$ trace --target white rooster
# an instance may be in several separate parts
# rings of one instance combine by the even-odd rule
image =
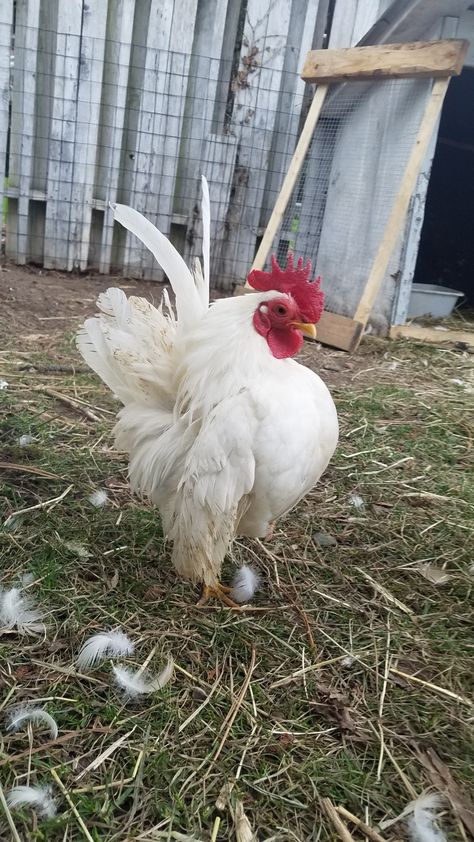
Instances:
[[[315,338],[315,323],[321,315],[323,298],[318,281],[310,282],[311,264],[294,266],[291,255],[285,271],[272,258],[272,272],[252,271],[248,280],[258,293],[209,302],[210,205],[207,182],[203,177],[203,273],[197,260],[193,276],[168,239],[138,212],[119,203],[113,207],[115,218],[149,248],[169,279],[175,295],[176,317],[165,290],[159,309],[142,298],[128,298],[120,289],[110,288],[98,298],[99,316],[87,320],[78,336],[78,347],[84,359],[123,403],[114,432],[118,448],[129,453],[129,476],[132,490],[149,496],[160,512],[165,535],[173,541],[172,561],[179,575],[203,584],[203,601],[213,595],[230,605],[229,589],[220,584],[221,565],[235,535],[267,537],[274,521],[292,508],[316,484],[334,452],[339,435],[336,410],[328,389],[315,373],[291,359],[303,345],[303,333]]]

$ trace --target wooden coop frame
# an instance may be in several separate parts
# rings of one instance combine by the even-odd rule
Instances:
[[[460,74],[469,42],[464,39],[445,39],[431,42],[418,42],[327,50],[313,50],[308,53],[301,75],[303,81],[317,84],[313,99],[294,153],[251,269],[263,269],[288,204],[309,147],[331,83],[358,81],[374,81],[378,79],[425,78],[434,80],[414,142],[377,251],[356,310],[352,318],[325,311],[318,325],[318,341],[349,352],[356,351],[367,323],[407,213],[412,194],[438,120],[451,76]],[[247,282],[244,289],[251,289]]]

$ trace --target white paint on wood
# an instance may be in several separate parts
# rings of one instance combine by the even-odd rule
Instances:
[[[220,286],[220,279],[218,275],[219,260],[218,243],[222,241],[228,211],[237,147],[237,140],[231,135],[210,135],[205,141],[203,147],[203,171],[209,183],[211,214],[211,285]],[[199,255],[199,240],[193,254]]]
[[[270,155],[264,198],[262,205],[261,224],[266,225],[276,201],[298,140],[299,132],[302,128],[303,114],[306,105],[310,107],[313,91],[311,86],[306,84],[299,75],[309,50],[322,48],[328,9],[327,0],[309,3],[305,0],[293,1],[288,37],[288,44],[285,50],[285,62]]]
[[[109,12],[107,21],[106,44],[102,93],[102,108],[100,118],[100,130],[98,140],[95,193],[94,200],[102,200],[104,210],[98,264],[100,273],[108,273],[111,267],[112,247],[114,227],[113,214],[107,204],[118,201],[118,191],[121,175],[121,160],[126,112],[128,79],[131,57],[132,39],[135,8],[135,0],[109,0]]]
[[[13,17],[13,0],[3,0],[0,4],[0,214],[3,214],[3,206],[4,186],[6,171],[6,157],[10,87],[11,30]]]
[[[329,48],[334,49],[355,46],[363,39],[375,23],[385,12],[393,0],[343,0],[339,0],[335,5],[329,41]]]
[[[28,239],[29,209],[34,161],[35,113],[40,0],[17,0],[16,13],[13,85],[11,95],[11,126],[9,168],[9,188],[17,188],[18,201],[10,205],[7,220],[7,255],[15,259],[17,263],[24,264],[30,256]]]
[[[44,264],[47,269],[68,269],[69,242],[76,131],[78,78],[82,16],[82,0],[68,0],[68,3],[59,1],[56,20],[50,22],[56,32],[56,49],[53,86],[51,93],[53,99],[48,150],[47,199],[45,229]]]
[[[78,78],[76,101],[76,117],[69,239],[68,258],[68,269],[79,269],[83,271],[87,268],[88,260],[98,134],[104,62],[105,38],[107,14],[107,3],[88,3],[83,5]]]
[[[211,132],[212,128],[227,16],[229,0],[200,0],[197,7],[194,36],[183,120],[174,208],[179,213],[190,214],[189,199],[193,194],[193,182],[198,182],[201,173],[203,148],[203,142]]]
[[[224,285],[239,277],[243,279],[248,272],[256,250],[256,244],[260,223],[260,209],[263,200],[272,136],[275,124],[291,13],[291,4],[286,0],[249,0],[248,4],[238,73],[233,82],[235,96],[232,117],[232,131],[238,139],[238,161],[234,175],[232,199],[224,234],[224,241],[219,245],[221,257],[219,273]]]
[[[149,218],[163,233],[168,234],[170,230],[178,156],[194,29],[197,0],[152,0],[146,36],[146,52],[143,73],[143,86],[139,93],[138,119],[134,148],[127,151],[133,164],[128,194],[126,201]],[[124,271],[132,276],[161,278],[161,274],[146,249],[127,233],[124,254]]]

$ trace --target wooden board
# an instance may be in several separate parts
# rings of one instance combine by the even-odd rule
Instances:
[[[273,0],[269,3],[264,0],[248,0],[238,73],[234,76],[231,86],[234,94],[231,122],[227,129],[238,139],[238,155],[226,225],[222,230],[219,240],[215,245],[220,255],[220,261],[217,269],[221,286],[230,288],[235,278],[247,273],[254,257],[260,226],[260,211],[264,197],[265,187],[280,100],[280,93],[285,63],[285,49],[291,21],[291,4],[284,0]]]
[[[67,270],[75,269],[86,270],[88,263],[95,175],[95,168],[100,118],[107,15],[107,4],[89,4],[83,6],[80,53],[76,94],[76,131],[75,136],[73,182],[71,192],[70,222]]]
[[[69,4],[59,3],[57,7],[49,3],[50,14],[55,14],[50,24],[56,31],[56,56],[54,77],[51,81],[51,120],[48,136],[44,143],[44,155],[47,162],[47,199],[45,224],[44,267],[50,269],[68,269],[71,201],[74,172],[74,167],[77,109],[76,103],[80,57],[82,21],[82,0],[70,0]]]
[[[117,201],[121,170],[120,166],[126,113],[127,85],[132,45],[133,24],[135,11],[135,0],[109,0],[110,13],[107,22],[102,99],[101,127],[98,142],[98,160],[95,190],[95,198],[103,200],[105,208],[103,219],[98,265],[99,271],[107,274],[110,270],[111,264],[114,224],[112,211],[107,207],[107,200],[113,203]]]
[[[432,42],[416,42],[401,44],[388,44],[365,47],[348,48],[336,50],[315,50],[308,53],[301,75],[303,80],[314,83],[319,82],[324,83],[339,82],[345,80],[361,80],[375,78],[431,78],[448,77],[460,74],[469,42],[464,39],[446,39]]]
[[[6,168],[6,154],[8,130],[10,91],[9,93],[10,71],[11,31],[13,16],[13,0],[0,3],[0,220],[2,220],[4,187]]]
[[[280,92],[280,105],[277,113],[262,206],[261,224],[266,225],[269,220],[298,140],[300,127],[312,99],[313,91],[299,76],[299,71],[303,64],[309,50],[321,48],[325,37],[329,0],[307,3],[306,14],[293,14],[289,29],[284,70],[282,76]],[[280,234],[286,237],[283,229]]]
[[[16,0],[15,53],[13,79],[13,86],[11,94],[11,131],[9,166],[9,188],[16,187],[18,192],[18,202],[10,205],[7,219],[7,255],[12,257],[20,264],[25,264],[30,256],[28,240],[29,216],[29,206],[34,165],[35,121],[35,108],[40,5],[40,0]],[[8,236],[11,231],[15,231],[15,236]]]
[[[430,343],[443,343],[447,342],[454,343],[462,343],[474,347],[474,325],[472,331],[447,329],[438,329],[417,324],[409,324],[405,325],[393,325],[390,330],[390,338],[393,339],[405,338],[418,340]]]
[[[316,341],[351,353],[356,350],[362,336],[364,325],[348,317],[326,311],[324,311],[320,320],[316,327],[317,331]]]
[[[179,153],[197,5],[197,0],[151,0],[148,22],[142,15],[142,23],[145,27],[144,40],[136,43],[146,43],[146,50],[136,48],[132,54],[132,64],[139,63],[132,70],[135,75],[131,85],[135,100],[132,110],[128,105],[127,124],[127,148],[124,198],[126,202],[149,218],[166,236],[170,233]],[[144,277],[162,281],[162,272],[148,249],[127,231],[125,238],[123,270],[129,277]],[[179,52],[172,52],[173,45],[178,45]]]

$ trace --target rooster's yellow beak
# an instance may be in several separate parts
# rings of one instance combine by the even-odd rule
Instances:
[[[291,325],[301,331],[304,335],[316,340],[317,333],[316,328],[314,324],[309,323],[295,322],[291,322]]]

